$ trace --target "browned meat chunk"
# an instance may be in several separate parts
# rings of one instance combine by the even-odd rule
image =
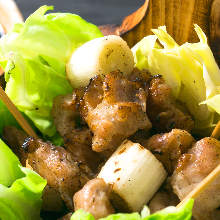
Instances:
[[[12,150],[18,157],[23,166],[26,166],[26,161],[27,155],[23,149],[22,146],[24,142],[24,140],[28,137],[25,132],[16,128],[17,127],[9,126],[5,126],[3,130],[3,137],[2,137],[7,144],[9,145]]]
[[[159,77],[156,77],[151,80],[149,90],[147,102],[147,113],[152,123],[152,127],[158,132],[165,132],[169,131],[174,128],[177,128],[189,131],[191,131],[194,126],[194,123],[192,119],[187,113],[183,113],[180,109],[176,107],[174,100],[171,93],[171,88],[166,84],[165,83],[162,77],[158,76]]]
[[[196,143],[187,153],[182,155],[178,162],[177,167],[172,177],[171,183],[174,191],[182,201],[185,196],[197,186],[216,166],[220,164],[220,142],[213,138],[204,138]],[[212,220],[213,218],[213,211],[220,206],[220,177],[219,177],[213,182],[196,198],[193,210],[193,215],[196,219],[203,220],[207,219]]]
[[[79,89],[81,90],[76,90],[71,94],[59,96],[54,99],[54,101],[52,113],[54,120],[55,125],[58,131],[64,139],[64,144],[66,149],[73,154],[73,157],[79,162],[86,164],[96,173],[97,168],[102,161],[100,157],[97,153],[92,150],[92,134],[86,124],[82,119],[79,112],[79,105],[83,90],[84,89]]]
[[[130,81],[123,76],[120,72],[113,72],[110,74],[106,75],[103,81],[102,90],[103,88],[103,94],[97,91],[101,91],[100,88],[100,79],[96,77],[97,78],[92,79],[89,86],[85,97],[83,97],[87,100],[81,103],[85,104],[81,107],[83,110],[83,115],[90,128],[94,135],[92,145],[93,150],[99,152],[107,150],[113,150],[126,138],[133,134],[139,129],[151,129],[151,124],[146,114],[146,93],[144,89],[140,87],[140,83]],[[96,97],[100,93],[99,97],[94,103],[92,100],[93,95],[88,93],[95,90]],[[89,87],[93,87],[96,86],[96,90]],[[100,97],[104,96],[103,97],[102,102]],[[91,103],[86,105],[85,103]],[[84,111],[86,107],[87,111]]]
[[[91,173],[90,169],[86,166],[78,162],[73,158],[72,154],[67,151],[63,148],[54,146],[52,144],[43,142],[40,140],[36,140],[32,138],[28,138],[22,147],[27,151],[28,155],[28,162],[31,167],[44,178],[47,180],[48,185],[59,192],[61,197],[66,204],[68,208],[73,209],[72,197],[76,191],[78,191],[91,177]]]
[[[85,118],[87,117],[89,111],[91,111],[95,108],[98,107],[96,106],[102,102],[104,93],[103,90],[102,85],[103,87],[103,81],[100,75],[98,75],[91,79],[89,85],[85,88],[85,92],[81,101],[80,110],[81,115]]]
[[[74,204],[75,210],[82,209],[90,213],[97,219],[108,216],[110,214],[114,213],[114,210],[111,204],[109,199],[110,193],[110,186],[108,185],[101,179],[95,178],[97,179],[90,180],[80,191],[75,194],[73,200],[74,200]]]
[[[77,161],[86,164],[91,168],[94,173],[97,173],[98,170],[97,170],[99,166],[103,161],[102,157],[97,153],[93,151],[91,147],[92,145],[92,135],[91,131],[87,128],[83,128],[81,129],[76,129],[71,132],[71,133],[66,135],[64,139],[65,144],[64,144],[67,150],[72,153],[73,157],[77,159]]]
[[[64,208],[64,203],[61,197],[59,192],[55,189],[47,185],[44,190],[43,192],[42,199],[43,200],[42,209],[45,211],[54,211],[59,212],[63,210]]]
[[[158,160],[162,162],[169,174],[172,174],[176,166],[177,162],[181,155],[182,154],[186,152],[192,145],[195,140],[194,139],[188,132],[183,130],[177,129],[173,129],[171,132],[163,134],[159,134],[155,135],[150,138],[144,143],[143,142],[143,146],[150,150],[157,158]]]
[[[78,124],[80,121],[80,115],[78,110],[81,93],[81,90],[77,90],[72,94],[62,95],[58,96],[54,99],[52,111],[52,115],[54,120],[54,123],[58,131],[63,138],[66,134],[72,133],[71,132],[78,126],[77,122]]]

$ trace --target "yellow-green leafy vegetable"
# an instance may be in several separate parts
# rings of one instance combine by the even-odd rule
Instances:
[[[22,167],[17,157],[0,138],[0,219],[3,220],[30,220],[28,219],[36,220],[40,219],[40,211],[42,203],[42,194],[43,190],[46,185],[46,181],[35,172],[27,168]]]
[[[144,38],[132,48],[135,59],[136,67],[140,69],[147,69],[153,75],[159,74],[163,76],[165,80],[172,89],[173,95],[177,100],[185,105],[195,120],[195,130],[197,131],[207,129],[213,127],[215,122],[215,119],[220,112],[220,106],[219,102],[220,98],[220,71],[218,66],[216,63],[211,50],[208,45],[207,38],[199,26],[195,24],[195,30],[200,40],[198,43],[185,43],[182,45],[178,45],[174,40],[167,32],[165,26],[160,27],[151,31],[155,34]]]
[[[52,120],[51,111],[53,100],[57,95],[70,93],[72,89],[67,79],[65,68],[68,60],[74,50],[86,42],[92,39],[103,36],[98,28],[94,25],[87,22],[77,15],[69,13],[53,13],[45,14],[48,10],[52,10],[54,7],[46,6],[42,6],[35,12],[23,23],[15,25],[12,31],[0,39],[0,64],[5,71],[5,78],[7,82],[6,88],[6,92],[11,99],[20,111],[24,112],[33,122],[35,126],[39,129],[44,136],[51,137],[56,134],[56,130]]]

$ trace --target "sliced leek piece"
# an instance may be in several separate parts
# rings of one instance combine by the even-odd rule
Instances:
[[[116,151],[109,159],[102,168],[97,178],[103,178],[105,182],[112,185],[113,195],[112,203],[116,208],[125,210],[130,211],[140,211],[143,206],[151,199],[154,194],[159,188],[165,179],[167,174],[163,166],[150,151],[146,149],[139,144],[126,140],[122,144]],[[123,203],[123,206],[118,206]]]
[[[80,47],[75,50],[72,55],[66,66],[67,76],[72,86],[75,88],[88,85],[90,79],[96,75],[101,74],[99,75],[104,75],[116,70],[118,70],[125,74],[130,74],[134,67],[134,58],[132,53],[126,42],[122,38],[118,36],[112,35],[94,39],[84,44]]]

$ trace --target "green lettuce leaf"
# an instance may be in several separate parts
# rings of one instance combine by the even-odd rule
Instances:
[[[0,164],[1,162],[0,171],[0,184],[1,184],[7,187],[11,185],[15,180],[23,176],[23,174],[20,169],[19,167],[20,163],[17,157],[16,156],[0,138]]]
[[[54,98],[58,95],[70,93],[72,89],[66,77],[65,67],[67,62],[73,51],[87,41],[98,37],[102,37],[100,30],[94,25],[87,22],[77,15],[66,13],[56,13],[44,14],[49,10],[54,8],[47,6],[42,6],[35,12],[23,23],[14,25],[14,30],[0,39],[0,64],[5,71],[5,78],[7,82],[6,88],[6,92],[11,99],[20,111],[24,112],[33,122],[36,127],[47,137],[52,137],[57,133],[51,117],[51,110]]]
[[[21,167],[20,163],[18,159],[7,146],[4,142],[0,140],[0,200],[0,219],[3,220],[30,220],[28,219],[39,220],[40,218],[40,212],[42,201],[41,197],[43,189],[46,185],[46,181],[36,173],[29,169]]]
[[[142,209],[141,216],[139,213],[123,214],[120,213],[118,214],[109,215],[108,217],[102,218],[99,220],[190,220],[192,215],[193,201],[191,198],[189,201],[184,204],[181,208],[172,207],[168,207],[162,210],[151,215],[149,214],[148,209],[147,210],[145,206],[143,210]],[[72,215],[71,220],[94,220],[95,218],[90,214],[82,210],[78,210]]]
[[[164,26],[152,30],[155,35],[148,36],[143,39],[132,48],[135,59],[136,67],[140,69],[147,69],[153,75],[159,74],[162,75],[167,83],[172,89],[173,94],[175,98],[186,106],[193,117],[195,121],[195,132],[203,131],[207,131],[215,125],[215,121],[216,115],[220,110],[219,106],[213,105],[213,100],[210,99],[216,95],[220,94],[220,71],[216,63],[211,50],[208,45],[206,36],[198,25],[195,25],[195,30],[200,40],[198,43],[186,43],[180,46],[175,41],[167,32]],[[155,41],[159,39],[160,45]]]
[[[91,214],[86,212],[83,210],[80,209],[78,210],[72,215],[70,220],[95,220],[95,219]]]
[[[1,117],[0,124],[0,134],[1,136],[4,127],[7,126],[14,126],[18,128],[19,128],[19,126],[17,122],[11,114],[3,102],[0,99],[0,119]]]
[[[190,220],[192,216],[192,210],[194,201],[191,198],[189,201],[184,204],[181,208],[172,207],[168,207],[147,217],[143,219],[146,220]]]

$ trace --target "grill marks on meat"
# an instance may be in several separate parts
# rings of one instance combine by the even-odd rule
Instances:
[[[85,91],[80,103],[80,112],[84,119],[86,120],[88,115],[88,112],[93,110],[96,106],[102,102],[104,93],[103,91],[102,84],[103,86],[103,81],[100,75],[97,75],[91,79],[89,84],[85,89]]]
[[[170,175],[171,174],[172,174],[176,166],[179,157],[189,149],[195,141],[191,134],[186,131],[178,129],[173,129],[171,132],[167,133],[154,135],[143,143],[143,146],[147,148],[149,150],[156,156],[159,161],[161,161],[164,166]]]
[[[146,94],[143,88],[140,88],[140,84],[135,82],[130,81],[124,77],[121,73],[116,71],[110,74],[106,75],[103,81],[102,89],[103,93],[103,98],[101,102],[96,100],[95,103],[100,103],[96,105],[89,105],[87,113],[87,115],[83,114],[85,119],[94,135],[92,143],[92,148],[94,151],[101,152],[107,150],[113,151],[123,140],[133,134],[139,129],[151,129],[151,124],[146,114]],[[87,94],[95,89],[88,87],[86,96],[82,98],[87,100],[82,103],[92,103],[92,99],[88,100],[88,97],[92,97],[94,96]],[[99,82],[99,85],[97,91],[101,91],[100,86],[100,78],[93,78],[89,86],[89,87],[93,87],[98,84],[97,82],[93,82],[93,80]],[[83,105],[81,109],[86,109]]]
[[[181,156],[178,162],[177,168],[172,176],[171,180],[171,184],[175,193],[176,193],[181,200],[201,182],[216,166],[220,164],[220,142],[213,138],[205,138],[195,143],[195,144],[189,151]],[[214,219],[213,214],[214,210],[220,206],[220,179],[219,177],[213,182],[196,198],[193,210],[193,216],[197,219],[201,220],[210,219],[210,220]]]
[[[75,210],[82,209],[90,213],[97,219],[105,217],[113,213],[114,213],[114,209],[111,204],[110,201],[110,196],[111,190],[110,186],[105,183],[103,179],[95,178],[97,179],[90,180],[80,191],[75,194],[73,199],[74,203]]]
[[[59,192],[61,197],[69,209],[73,208],[72,198],[75,192],[79,190],[89,179],[91,176],[91,172],[89,168],[83,164],[78,163],[73,157],[72,154],[67,151],[63,148],[54,146],[52,144],[43,142],[40,140],[36,140],[32,138],[26,140],[25,145],[23,145],[28,154],[28,162],[31,167],[44,178],[47,180],[48,186],[53,188]]]
[[[153,128],[158,132],[165,132],[169,131],[173,128],[177,128],[189,131],[191,131],[194,125],[194,123],[190,116],[187,113],[183,113],[180,109],[176,107],[174,100],[171,93],[171,88],[166,84],[161,76],[157,76],[159,77],[155,77],[151,80],[149,90],[147,102],[147,113],[152,123]]]

